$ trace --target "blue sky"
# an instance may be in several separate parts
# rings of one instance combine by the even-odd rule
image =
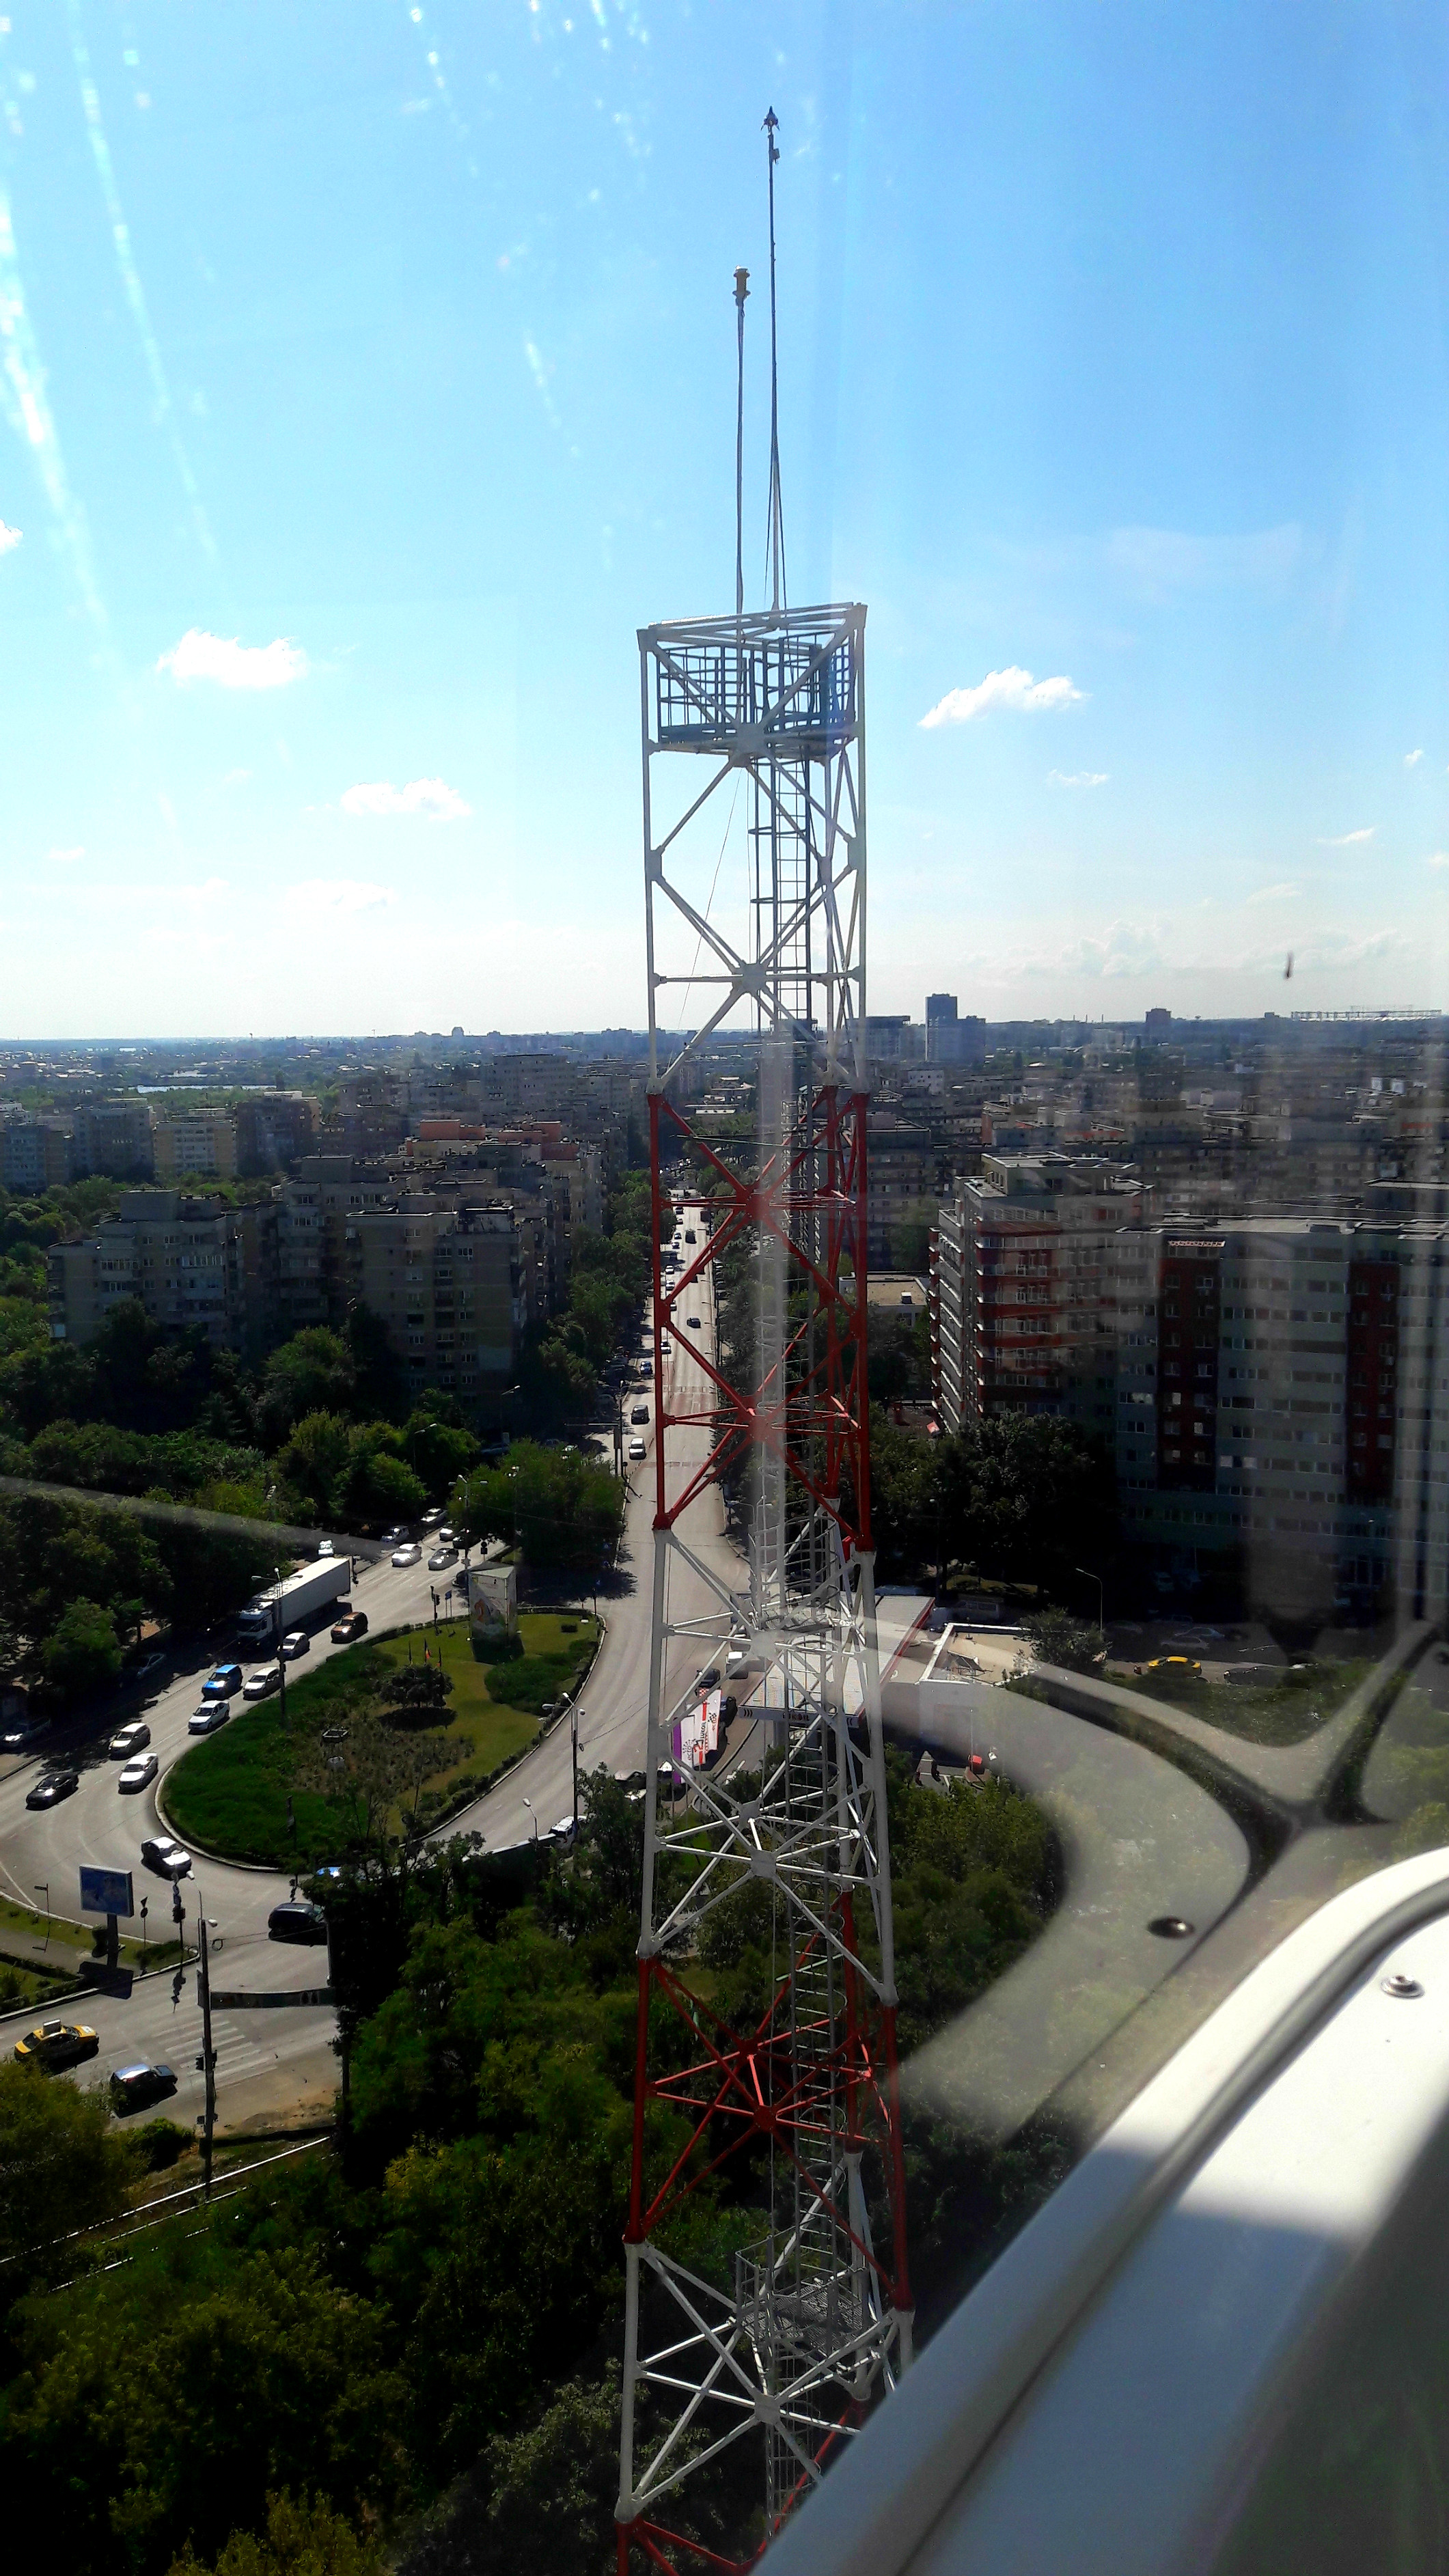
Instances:
[[[162,0],[11,0],[0,57],[0,1035],[38,1036],[594,1026],[643,1021],[635,628],[731,604],[734,265],[750,265],[748,582],[759,596],[764,538],[764,107],[780,114],[782,449],[791,596],[869,602],[872,1007],[919,1012],[928,986],[990,1016],[1449,1003],[1449,511],[1446,507],[1449,35],[1441,8],[1222,0],[1209,11],[1133,0],[813,0],[256,0],[222,10]]]

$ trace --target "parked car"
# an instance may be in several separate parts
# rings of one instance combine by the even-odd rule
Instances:
[[[457,1563],[457,1550],[450,1546],[436,1548],[427,1561],[429,1572],[441,1571]]]
[[[407,1542],[395,1548],[391,1557],[391,1563],[396,1569],[414,1566],[421,1561],[422,1549],[416,1542]]]
[[[100,2037],[91,2026],[70,2024],[60,2020],[51,2020],[30,2029],[14,2044],[13,2056],[20,2063],[38,2065],[46,2071],[56,2071],[75,2064],[98,2053]]]
[[[282,1637],[281,1654],[286,1660],[296,1660],[310,1652],[311,1639],[309,1633],[303,1630],[293,1630]]]
[[[665,1356],[672,1354],[672,1339],[666,1334],[661,1337],[661,1353]]]
[[[177,2076],[168,2064],[140,2061],[116,2069],[108,2081],[113,2110],[119,2116],[125,2116],[175,2092],[177,2087]]]
[[[252,1671],[247,1677],[242,1690],[242,1698],[248,1702],[257,1702],[277,1693],[281,1687],[281,1677],[276,1665],[267,1665]]]
[[[235,1662],[217,1666],[202,1687],[202,1699],[226,1699],[242,1688],[243,1678],[241,1666]]]
[[[365,1611],[355,1610],[348,1613],[336,1622],[331,1629],[331,1641],[340,1644],[352,1643],[368,1632],[368,1619]]]
[[[188,1720],[188,1735],[200,1737],[208,1735],[216,1731],[227,1722],[231,1713],[230,1702],[224,1698],[204,1702],[192,1712]]]
[[[274,1906],[268,1916],[268,1939],[298,1944],[311,1945],[325,1944],[328,1938],[326,1917],[320,1906],[303,1899],[288,1899]]]
[[[641,1403],[634,1406],[631,1411],[630,1422],[636,1425],[647,1424],[650,1418],[648,1405]]]
[[[1197,1660],[1182,1654],[1171,1654],[1151,1659],[1144,1669],[1149,1673],[1162,1673],[1170,1677],[1187,1678],[1201,1677],[1202,1665]]]
[[[411,1535],[407,1525],[397,1525],[383,1533],[381,1544],[386,1548],[406,1543]]]
[[[155,1874],[173,1880],[190,1875],[192,1868],[192,1856],[170,1836],[143,1839],[140,1849],[143,1865]]]
[[[167,1668],[167,1659],[159,1652],[153,1651],[144,1655],[139,1662],[122,1673],[119,1686],[125,1689],[138,1687],[146,1688],[161,1676]]]
[[[421,1529],[427,1533],[435,1529],[442,1523],[444,1517],[443,1508],[439,1506],[431,1508],[423,1514],[420,1524]]]
[[[647,1456],[646,1444],[643,1439],[636,1436],[629,1441],[627,1454],[631,1461],[641,1461]]]
[[[316,1553],[319,1559],[325,1559],[335,1556],[337,1552],[334,1542],[329,1538],[324,1538],[318,1545]]]
[[[118,1729],[109,1741],[108,1752],[110,1759],[129,1760],[151,1743],[151,1729],[144,1720],[136,1720]]]
[[[29,1790],[25,1802],[28,1809],[47,1809],[53,1807],[75,1792],[79,1786],[79,1772],[72,1768],[55,1768],[44,1774]]]
[[[118,1776],[117,1787],[119,1793],[136,1793],[145,1789],[158,1776],[159,1762],[155,1751],[140,1755],[125,1765]]]
[[[684,1240],[686,1245],[694,1245],[696,1242],[696,1231],[693,1229],[685,1229]]]

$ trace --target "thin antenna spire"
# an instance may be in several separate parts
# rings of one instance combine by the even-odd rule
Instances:
[[[772,609],[778,616],[786,590],[778,433],[778,378],[774,169],[780,157],[775,138],[779,123],[772,106],[764,121],[768,155],[770,270],[771,385],[771,433],[769,542],[772,576]]]
[[[748,291],[748,268],[740,267],[735,270],[735,298],[737,309],[737,343],[738,351],[737,386],[736,521],[736,616],[742,618],[744,602],[743,563],[743,386],[744,306]]]

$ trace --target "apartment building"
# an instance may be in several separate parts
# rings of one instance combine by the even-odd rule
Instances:
[[[1441,1615],[1449,1585],[1449,1229],[1442,1224],[1335,1221],[1256,1218],[1222,1229],[1158,1229],[1119,1249],[1117,1459],[1123,1531],[1168,1562],[1231,1553],[1241,1557],[1248,1590],[1288,1607],[1369,1609],[1388,1584],[1420,1615]]]
[[[349,1279],[357,1296],[383,1320],[412,1394],[431,1386],[455,1395],[466,1410],[513,1384],[522,1335],[530,1319],[529,1246],[511,1207],[444,1204],[434,1192],[399,1194],[391,1205],[359,1211],[348,1230]]]
[[[868,1114],[867,1165],[867,1215],[868,1259],[871,1270],[909,1267],[907,1256],[917,1248],[904,1240],[902,1229],[908,1224],[919,1226],[934,1204],[940,1183],[942,1158],[931,1129],[917,1121],[905,1122],[891,1110],[872,1108]]]
[[[76,1176],[102,1176],[129,1179],[152,1179],[155,1171],[154,1121],[149,1107],[142,1101],[84,1103],[74,1111],[73,1169]]]
[[[319,1117],[317,1100],[309,1093],[273,1089],[243,1098],[236,1115],[237,1169],[246,1178],[289,1168],[315,1148]]]
[[[225,1114],[201,1113],[161,1119],[156,1123],[154,1144],[155,1172],[159,1181],[191,1176],[229,1180],[237,1176],[238,1162],[236,1121]]]
[[[246,1353],[261,1350],[276,1331],[275,1214],[271,1208],[225,1209],[215,1200],[159,1188],[125,1193],[119,1214],[79,1243],[51,1246],[47,1256],[51,1335],[85,1347],[120,1301],[138,1299],[155,1322],[175,1332],[198,1326],[215,1345]]]
[[[954,1432],[1003,1408],[1058,1413],[1110,1434],[1114,1411],[1117,1236],[1144,1227],[1151,1199],[1139,1180],[1114,1163],[1043,1155],[983,1154],[981,1175],[959,1179],[954,1197],[941,1203],[931,1241],[929,1291],[932,1337],[933,1396],[943,1428]]]
[[[359,1213],[383,1207],[397,1196],[398,1182],[384,1169],[346,1154],[304,1155],[295,1174],[280,1185],[274,1195],[277,1231],[277,1294],[284,1335],[315,1325],[341,1326],[345,1319],[349,1294],[348,1234]]]
[[[20,1195],[37,1195],[72,1178],[72,1145],[66,1125],[59,1119],[6,1118],[0,1125],[0,1185]]]

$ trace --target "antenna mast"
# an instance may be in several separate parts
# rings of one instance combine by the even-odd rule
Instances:
[[[778,368],[775,217],[775,167],[781,157],[775,139],[779,123],[771,106],[762,127],[767,136],[770,262],[771,398],[770,488],[768,546],[772,571],[772,613],[778,618],[786,597],[782,504],[778,434]]]
[[[785,598],[775,359],[774,112],[770,111],[772,606],[746,615],[738,540],[735,614],[640,630],[653,1254],[654,1550],[631,2198],[625,2237],[625,2337],[617,2523],[619,2572],[735,2565],[690,2539],[684,2488],[741,2440],[761,2451],[765,2540],[818,2481],[910,2361],[912,2336],[895,2033],[896,1989],[870,1507],[867,1333],[864,607],[851,603],[789,611]],[[727,1020],[756,1015],[760,1117],[754,1144],[695,1134],[668,1091]],[[754,890],[744,951],[695,905],[698,871],[720,834],[716,797],[745,771],[751,784]],[[680,2223],[691,2195],[724,2168],[757,2224],[732,2266],[691,2260]],[[754,1349],[718,1349],[720,1262],[743,1253],[762,1291]],[[704,1964],[720,1931],[762,1959],[760,1993],[726,2009]],[[703,932],[714,1006],[672,1057],[666,987],[694,976]],[[729,1549],[720,1487],[744,1472],[755,1505],[748,1567]],[[664,1249],[680,1219],[691,1237],[683,1270],[665,1269]],[[742,398],[737,398],[737,534],[743,506]],[[737,343],[743,351],[743,270],[736,275]]]
[[[744,605],[743,544],[743,397],[744,307],[748,292],[749,269],[742,266],[735,270],[735,297],[737,312],[737,432],[736,479],[736,617],[742,617]]]

